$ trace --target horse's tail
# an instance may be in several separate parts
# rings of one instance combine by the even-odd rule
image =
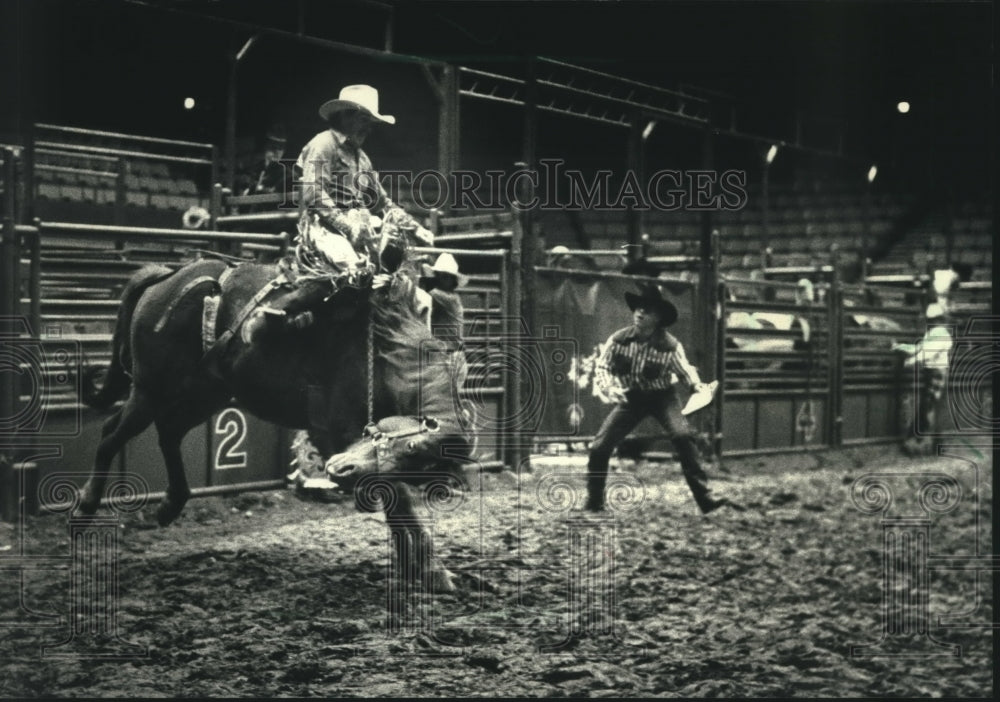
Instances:
[[[89,367],[84,371],[82,381],[82,400],[86,405],[101,410],[107,410],[127,393],[131,383],[131,379],[125,368],[125,362],[128,352],[127,348],[134,311],[141,295],[152,285],[172,275],[174,271],[164,266],[150,265],[142,268],[134,274],[124,288],[112,340],[112,356],[110,365],[106,368],[100,367]],[[98,378],[103,373],[103,384],[98,388]]]

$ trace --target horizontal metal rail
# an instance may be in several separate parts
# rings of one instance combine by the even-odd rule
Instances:
[[[63,173],[70,173],[84,175],[91,175],[106,178],[118,178],[118,172],[100,171],[89,169],[71,167],[45,164],[35,164],[35,171],[49,171]]]
[[[63,222],[41,222],[40,229],[44,231],[50,230],[65,236],[78,236],[90,239],[97,237],[112,239],[150,239],[168,241],[231,241],[249,243],[281,243],[284,239],[283,235],[240,232],[223,232],[204,230],[171,229],[106,225],[82,224]]]
[[[415,246],[411,250],[418,254],[428,254],[435,255],[446,253],[468,257],[489,258],[502,258],[508,253],[506,249],[476,249],[472,250],[459,248],[437,247],[429,247]],[[497,274],[477,274],[469,276],[479,279],[484,278],[489,275],[495,280],[500,280]]]
[[[103,154],[152,160],[203,165],[212,165],[212,160],[206,159],[159,154],[105,147],[95,147],[56,142],[38,141],[36,145],[57,149],[66,149],[79,152],[83,154]]]
[[[642,82],[606,73],[593,69],[565,62],[547,57],[538,57],[539,63],[552,65],[612,80],[617,83],[629,85],[658,93],[681,100],[700,103],[705,106],[709,106],[710,102],[705,99]]]
[[[42,147],[39,147],[35,149],[35,154],[40,154],[60,156],[66,156],[74,158],[87,158],[91,160],[99,160],[104,162],[117,164],[119,159],[115,157],[93,154],[77,152],[63,151],[55,149],[51,149]],[[36,168],[41,167],[36,165]]]
[[[277,212],[268,212],[250,213],[220,216],[215,220],[219,225],[235,223],[268,222],[275,221],[294,221],[298,219],[299,215],[297,211],[279,211]]]
[[[46,129],[70,133],[107,138],[122,139],[152,143],[202,149],[210,151],[215,147],[211,144],[192,142],[154,137],[143,136],[65,126],[42,123],[35,123],[35,128]]]

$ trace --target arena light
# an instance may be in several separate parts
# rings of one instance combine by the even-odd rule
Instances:
[[[647,140],[653,131],[656,125],[656,120],[652,120],[648,122],[643,131],[641,137],[643,141]]]
[[[877,173],[877,167],[874,163],[868,171],[867,175],[867,179],[870,184],[875,180]]]
[[[767,164],[771,164],[775,158],[778,151],[778,145],[772,144],[767,152],[765,159]]]
[[[195,105],[195,100],[191,97],[186,97],[183,102],[184,109],[189,110],[193,109]]]
[[[904,114],[908,113],[910,109],[910,103],[906,101],[900,101],[897,105],[897,109],[899,113]]]

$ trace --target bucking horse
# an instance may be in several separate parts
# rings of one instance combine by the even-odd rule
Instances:
[[[460,413],[451,354],[434,338],[412,304],[412,280],[404,263],[382,288],[344,286],[322,304],[311,327],[247,338],[239,332],[250,310],[286,292],[276,265],[203,258],[173,271],[160,265],[141,268],[124,288],[112,340],[111,366],[87,373],[83,400],[90,406],[114,411],[104,424],[91,475],[82,490],[80,511],[90,515],[98,509],[113,459],[129,440],[155,423],[169,483],[156,515],[163,527],[178,517],[191,494],[185,475],[180,442],[188,432],[234,401],[261,419],[289,428],[309,429],[333,480],[354,490],[356,506],[365,511],[383,510],[392,536],[397,567],[426,588],[451,589],[450,575],[433,560],[430,536],[416,517],[416,497],[406,485],[430,485],[460,477],[475,443]],[[217,327],[226,346],[207,364],[203,331],[205,298],[217,298]]]

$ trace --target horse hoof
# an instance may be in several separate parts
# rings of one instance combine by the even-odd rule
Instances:
[[[96,512],[100,504],[100,499],[93,497],[89,490],[85,488],[79,494],[79,502],[76,510],[80,515],[87,516],[93,516]]]
[[[77,514],[88,517],[95,514],[99,506],[99,502],[92,502],[82,499],[77,508]]]
[[[169,500],[164,500],[159,507],[156,514],[158,523],[160,527],[165,527],[172,523],[180,514],[184,505],[177,506]]]
[[[441,593],[447,592],[448,593],[457,591],[453,581],[454,575],[445,568],[441,568],[434,571],[432,577],[432,587],[434,592]]]

